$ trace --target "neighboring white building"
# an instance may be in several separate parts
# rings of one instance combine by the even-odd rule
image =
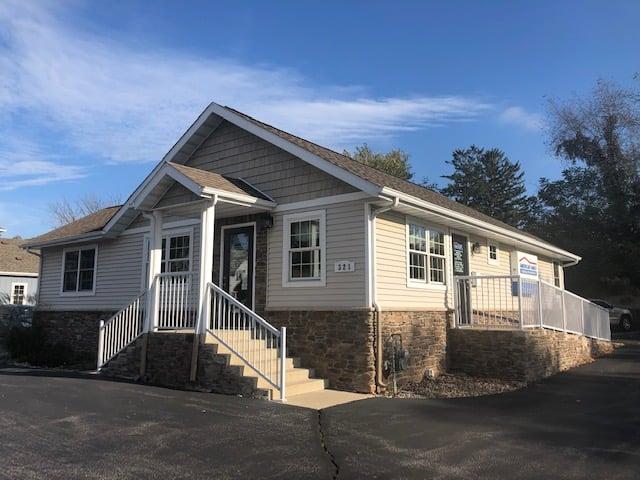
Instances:
[[[34,305],[37,297],[38,283],[39,259],[38,255],[29,252],[21,248],[20,245],[23,240],[19,237],[15,238],[0,238],[0,305],[4,304],[21,305]]]

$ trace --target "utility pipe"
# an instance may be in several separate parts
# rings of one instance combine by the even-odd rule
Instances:
[[[391,204],[377,209],[372,209],[369,216],[372,225],[370,242],[371,252],[370,273],[371,277],[372,303],[375,312],[376,320],[376,385],[377,393],[381,393],[385,390],[387,386],[382,379],[383,352],[382,339],[382,326],[381,309],[377,301],[376,254],[375,220],[377,216],[394,208],[397,208],[399,204],[399,197],[394,197]]]

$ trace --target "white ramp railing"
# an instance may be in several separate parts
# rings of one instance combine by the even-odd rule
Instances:
[[[154,288],[157,288],[157,306],[158,310],[157,325],[157,329],[192,329],[195,327],[198,308],[198,292],[194,274],[190,272],[159,273],[155,279]]]
[[[208,297],[207,301],[210,309],[207,331],[242,360],[252,370],[278,392],[281,400],[285,400],[286,352],[286,330],[283,326],[279,331],[260,316],[213,283],[209,282],[207,292]]]
[[[456,320],[457,327],[516,328],[547,328],[579,334],[594,338],[611,340],[609,317],[609,311],[575,294],[562,289],[542,280],[529,279],[518,276],[456,276],[454,289]]]
[[[110,360],[132,342],[141,334],[143,329],[146,303],[146,291],[143,292],[126,306],[106,321],[101,321],[99,327],[99,335],[97,369],[99,370]]]

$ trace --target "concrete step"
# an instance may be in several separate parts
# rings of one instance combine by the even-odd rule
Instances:
[[[314,371],[300,366],[300,359],[288,357],[285,359],[286,385],[287,396],[317,392],[325,389],[326,380],[313,378]],[[265,340],[257,340],[249,338],[250,332],[238,332],[239,335],[229,338],[230,343],[238,346],[238,353],[245,354],[250,357],[251,352],[258,352],[262,348],[260,366],[263,371],[273,372],[274,377],[279,370],[280,361],[277,349],[264,349]],[[252,378],[256,378],[257,388],[269,391],[271,399],[277,399],[279,395],[277,390],[272,387],[269,382],[260,376],[237,355],[211,335],[207,335],[205,342],[213,346],[216,353],[228,356],[228,365],[241,368],[241,375]],[[243,342],[245,346],[250,344],[250,348],[242,348]]]
[[[286,395],[291,396],[314,392],[323,391],[326,387],[324,379],[308,379],[303,381],[293,382],[286,382]]]

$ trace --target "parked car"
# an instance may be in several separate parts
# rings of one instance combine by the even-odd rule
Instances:
[[[609,311],[610,323],[612,327],[618,328],[624,331],[628,331],[632,329],[633,325],[633,321],[631,311],[627,309],[615,306],[601,299],[593,299],[590,301],[604,308],[605,308]]]

